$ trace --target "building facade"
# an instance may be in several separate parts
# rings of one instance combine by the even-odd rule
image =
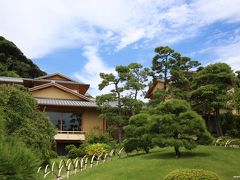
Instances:
[[[26,78],[22,78],[0,77],[0,84],[21,84],[29,89],[33,97],[37,100],[40,110],[46,114],[52,122],[56,129],[58,133],[54,137],[56,141],[56,150],[59,155],[64,155],[66,145],[70,144],[74,144],[78,145],[80,142],[85,140],[87,135],[92,132],[97,131],[106,131],[106,122],[99,117],[100,113],[98,109],[95,101],[87,92],[89,88],[89,84],[83,84],[75,81],[59,73],[56,73],[32,79]]]

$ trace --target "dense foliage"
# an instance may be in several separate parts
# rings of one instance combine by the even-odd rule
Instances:
[[[207,170],[199,169],[177,169],[168,174],[164,179],[165,180],[185,180],[189,179],[196,180],[220,180],[219,176],[215,173]]]
[[[116,141],[107,133],[100,132],[96,131],[96,132],[88,134],[86,141],[82,142],[79,147],[77,147],[74,145],[73,144],[66,146],[67,156],[70,158],[82,157],[87,154],[93,152],[92,147],[97,147],[99,150],[100,151],[102,147],[98,147],[100,146],[96,144],[104,144],[104,147],[107,147],[107,149],[112,149],[116,148]],[[100,145],[101,146],[103,145]]]
[[[76,145],[71,144],[71,145],[66,146],[66,149],[68,158],[75,159],[73,158],[80,157],[84,157],[82,156],[86,155],[86,150],[85,152],[86,146],[88,144],[82,144],[78,147],[74,146]]]
[[[239,98],[240,86],[240,71],[233,72],[229,65],[222,63],[211,64],[205,67],[201,67],[199,62],[188,57],[183,56],[168,46],[161,46],[154,49],[155,54],[153,58],[151,71],[141,65],[136,63],[132,63],[127,66],[117,66],[113,74],[99,73],[102,80],[99,86],[100,91],[107,86],[112,88],[109,94],[105,94],[96,98],[101,111],[101,117],[108,121],[108,131],[118,133],[118,139],[120,143],[124,137],[124,146],[126,152],[131,152],[135,150],[143,150],[147,153],[154,144],[161,147],[173,146],[178,157],[180,153],[179,148],[184,147],[187,149],[192,149],[198,144],[209,144],[213,140],[207,128],[219,136],[226,134],[234,137],[238,137],[240,133],[239,128],[239,115],[222,114],[228,111],[235,113],[239,113],[240,102]],[[149,77],[153,77],[153,83],[150,84],[150,90],[147,95],[151,98],[149,103],[144,103],[139,100],[139,93],[144,90]],[[206,118],[204,122],[202,117]]]
[[[147,153],[148,153],[150,148],[152,147],[151,138],[149,134],[148,133],[148,126],[147,126],[149,122],[149,115],[145,113],[141,113],[131,117],[129,121],[129,125],[125,126],[124,129],[126,135],[126,139],[124,142],[124,148],[126,152],[131,152],[135,150],[143,150]]]
[[[51,152],[51,148],[54,141],[53,137],[55,133],[54,127],[47,117],[41,112],[38,109],[36,100],[32,97],[30,93],[24,87],[16,85],[0,85],[0,124],[2,124],[2,130],[5,136],[17,137],[21,141],[25,143],[27,147],[31,148],[35,154],[39,156],[42,161],[48,161],[50,157]]]
[[[89,134],[88,135],[86,141],[87,144],[94,144],[99,143],[108,144],[111,148],[115,148],[116,146],[116,142],[108,133],[98,132],[97,131]]]
[[[207,66],[201,70],[197,72],[193,79],[193,90],[191,96],[193,107],[196,110],[200,113],[209,116],[213,114],[216,125],[217,135],[222,136],[223,135],[221,122],[220,121],[220,110],[229,108],[231,98],[230,94],[230,90],[232,90],[234,86],[234,75],[232,71],[230,66],[224,63],[218,63],[212,64]]]
[[[106,144],[102,143],[98,143],[94,144],[89,144],[86,148],[86,154],[90,156],[93,156],[94,154],[98,156],[103,153],[108,153],[110,150],[110,146]]]
[[[14,138],[1,138],[0,143],[0,179],[5,180],[33,180],[37,179],[36,174],[37,169],[39,165],[38,159],[36,157],[30,149],[26,148],[25,145]]]
[[[4,37],[0,36],[0,76],[8,76],[19,77],[17,76],[28,78],[33,78],[41,76],[46,74],[46,73],[40,70],[37,65],[36,65],[21,52],[21,51],[14,43],[7,40]]]
[[[154,144],[164,148],[169,146],[174,147],[177,158],[180,156],[180,150],[179,152],[180,147],[184,147],[187,149],[191,149],[195,148],[199,144],[209,144],[213,141],[205,126],[204,121],[200,115],[195,112],[191,110],[190,104],[183,100],[172,99],[162,103],[155,108],[150,111],[151,117],[150,132],[153,136],[152,140]]]
[[[220,119],[222,124],[223,130],[223,134],[228,135],[226,136],[230,136],[234,138],[240,138],[240,116],[236,114],[231,113],[229,112],[230,113],[225,113],[220,115]]]

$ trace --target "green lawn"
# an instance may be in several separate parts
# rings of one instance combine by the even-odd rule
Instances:
[[[207,146],[200,146],[192,151],[184,151],[181,158],[176,159],[174,155],[173,148],[158,149],[158,151],[151,152],[150,154],[135,155],[127,157],[120,159],[115,159],[111,162],[109,161],[96,167],[96,166],[83,172],[78,172],[78,174],[70,178],[70,180],[76,180],[80,179],[89,180],[129,180],[133,179],[142,180],[161,180],[171,171],[178,168],[198,168],[210,170],[216,172],[222,179],[227,180],[233,179],[233,176],[240,175],[240,149],[233,149],[221,147]]]

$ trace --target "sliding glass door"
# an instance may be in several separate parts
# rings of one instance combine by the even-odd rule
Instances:
[[[81,131],[82,129],[82,114],[77,112],[57,112],[50,111],[46,112],[47,115],[55,126],[59,131]]]

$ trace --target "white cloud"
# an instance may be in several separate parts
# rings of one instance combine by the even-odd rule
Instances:
[[[229,43],[215,48],[214,51],[214,52],[218,58],[215,62],[224,62],[228,64],[236,71],[236,70],[240,70],[240,50],[239,52],[240,46],[240,33],[238,37],[237,35],[234,40],[233,40]]]
[[[91,82],[92,87],[96,88],[96,82],[99,82],[98,75],[99,72],[112,71],[112,68],[105,65],[103,60],[98,55],[98,49],[105,45],[111,46],[118,51],[130,45],[135,48],[145,46],[151,46],[176,43],[182,40],[196,36],[200,29],[215,22],[224,21],[225,23],[240,22],[240,0],[210,0],[197,0],[193,1],[183,0],[103,0],[74,1],[76,0],[34,0],[36,1],[28,0],[0,0],[1,11],[0,12],[0,22],[1,20],[0,34],[4,36],[8,39],[16,43],[19,48],[30,58],[38,58],[46,55],[60,48],[85,47],[85,53],[83,53],[87,60],[84,70],[77,73],[79,78],[86,82]],[[94,67],[97,63],[100,69]],[[93,71],[89,71],[93,64]],[[139,42],[143,43],[140,46]]]
[[[75,73],[74,76],[80,81],[88,84],[89,82],[91,85],[91,89],[90,93],[95,96],[100,94],[100,92],[98,90],[98,85],[101,81],[101,79],[99,75],[101,72],[108,73],[114,73],[114,69],[110,67],[103,63],[103,60],[99,57],[97,48],[93,46],[87,46],[84,48],[84,52],[83,55],[87,60],[87,62],[80,72]],[[106,87],[108,88],[104,88],[101,92],[102,94],[107,93],[111,90],[112,87]]]
[[[240,20],[240,1],[238,0],[230,0],[232,1],[224,0],[210,0],[212,1],[206,0],[198,0],[191,5],[193,10],[195,10],[195,14],[197,14],[199,18],[198,17],[199,22],[198,23],[208,24],[211,23],[218,21],[225,20],[229,22],[239,22]]]
[[[100,1],[96,0],[80,1],[68,0],[44,0],[38,1],[24,0],[20,1],[16,0],[7,0],[9,1],[0,0],[1,9],[0,14],[0,18],[1,24],[0,33],[16,43],[24,52],[29,58],[35,58],[43,56],[59,48],[67,47],[92,45],[96,43],[113,45],[118,50],[132,44],[137,43],[140,39],[149,40],[153,40],[158,43],[173,43],[194,36],[199,30],[203,26],[222,20],[229,22],[233,22],[240,21],[240,0],[231,0],[231,4],[226,0],[199,0],[188,3],[184,0],[136,0],[132,1],[124,0],[104,0]]]

